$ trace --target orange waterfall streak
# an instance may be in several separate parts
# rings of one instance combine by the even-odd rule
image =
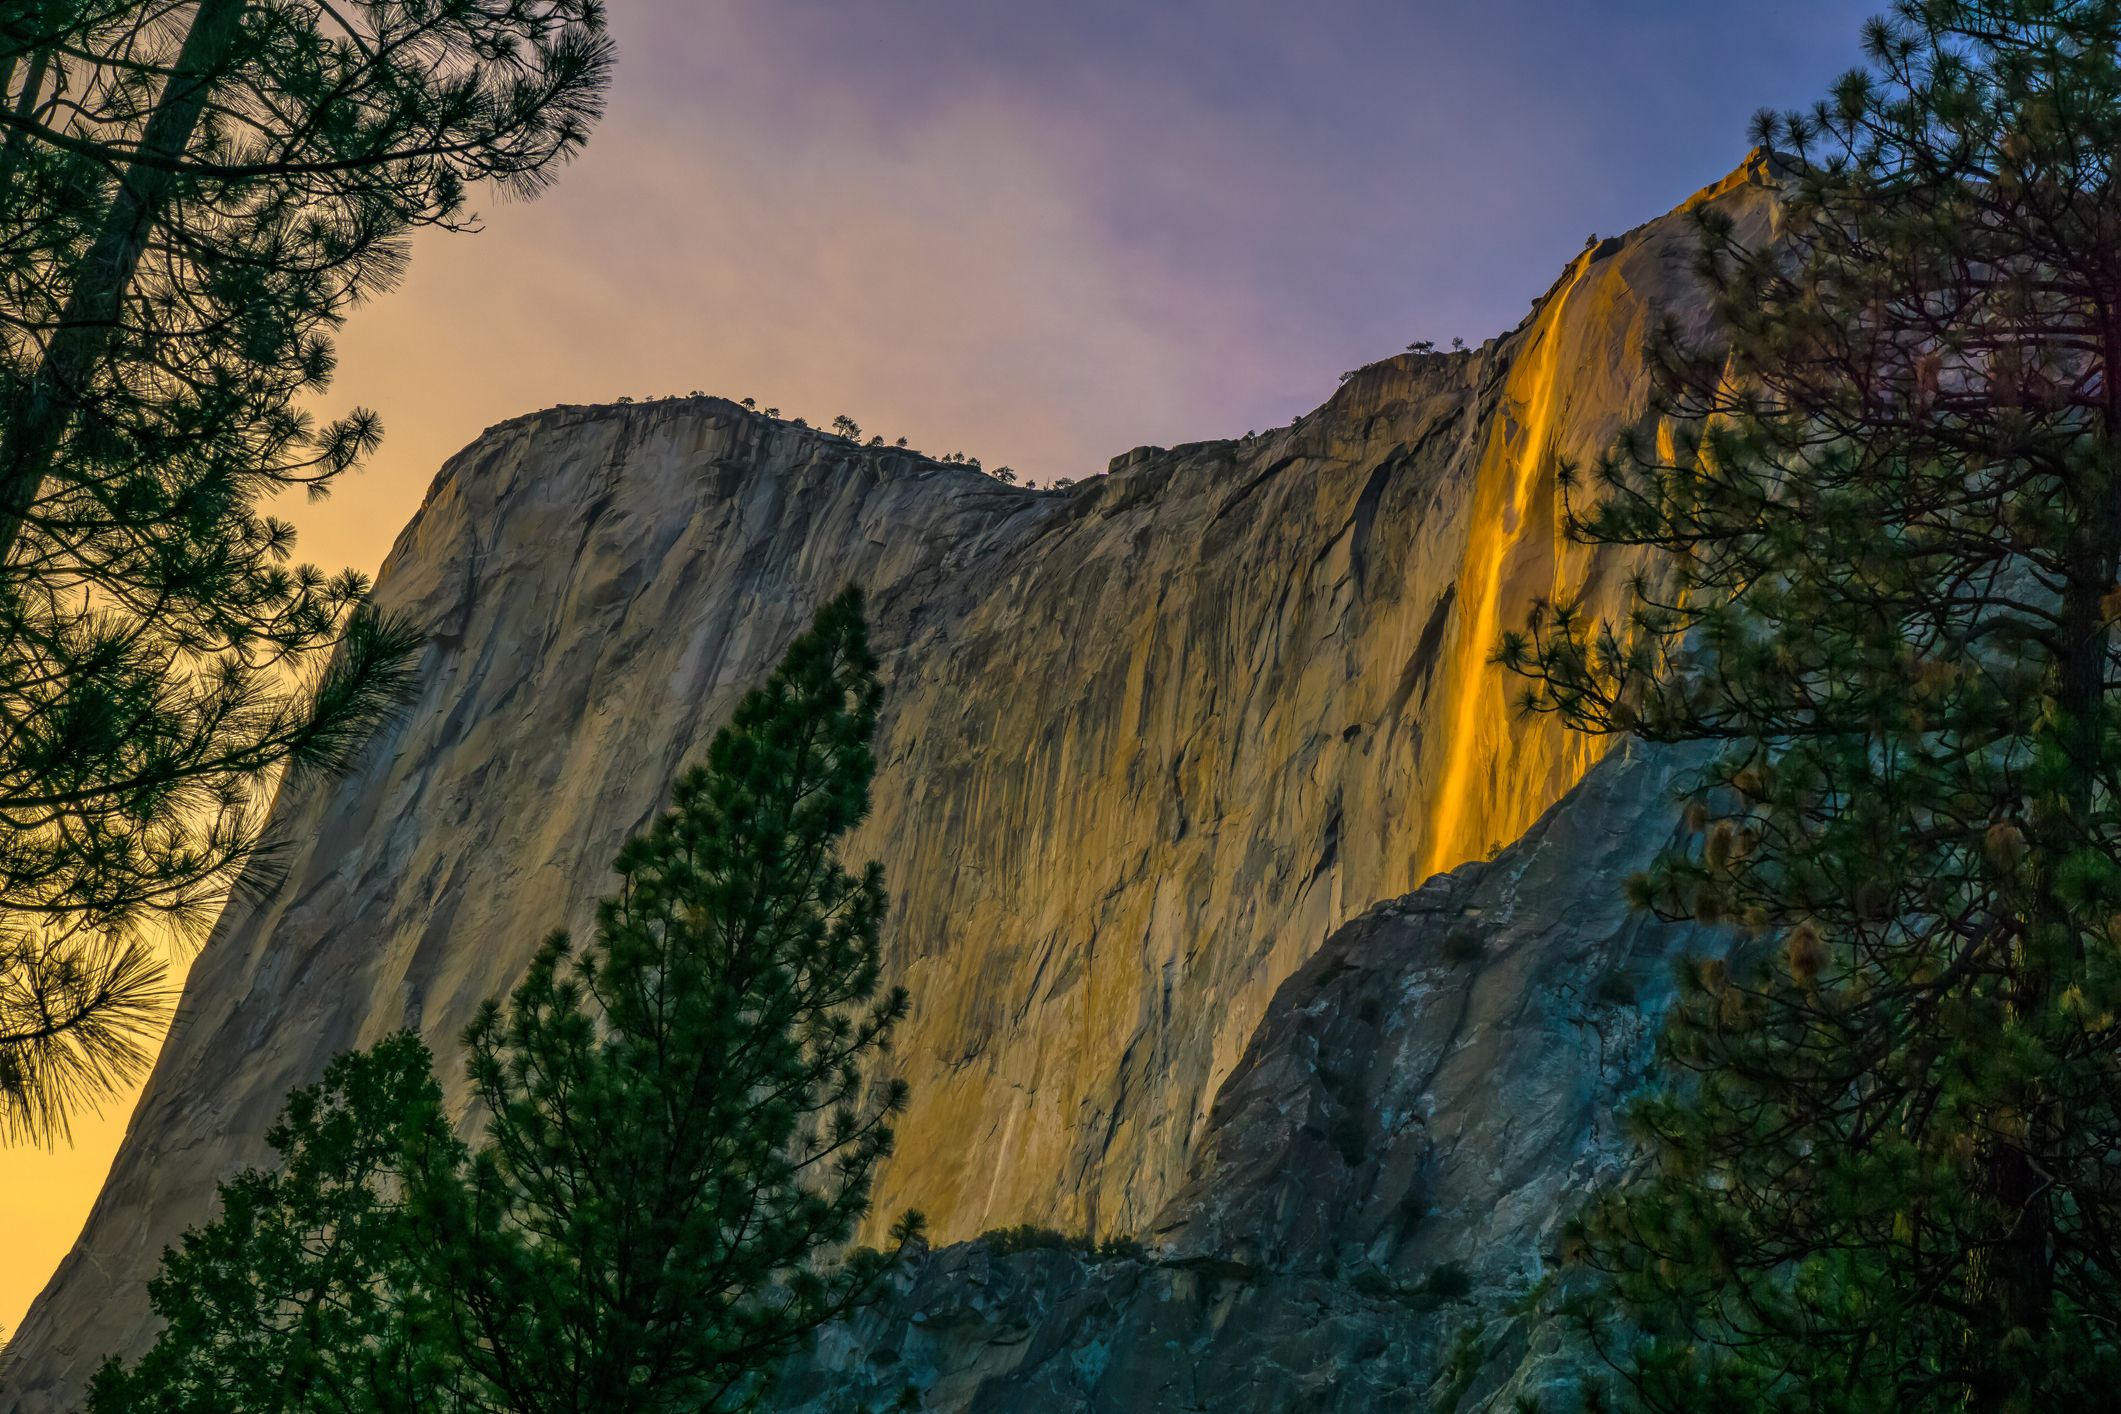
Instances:
[[[1497,666],[1489,661],[1500,641],[1504,563],[1525,534],[1528,504],[1550,457],[1560,403],[1557,372],[1561,316],[1571,294],[1590,266],[1588,251],[1577,259],[1564,285],[1547,301],[1531,339],[1531,356],[1511,374],[1505,400],[1518,408],[1514,418],[1506,406],[1483,456],[1458,587],[1462,616],[1448,680],[1453,685],[1444,722],[1446,758],[1438,792],[1432,797],[1419,877],[1424,878],[1484,853],[1491,841],[1480,837],[1485,820],[1471,808],[1474,790],[1494,791],[1500,783],[1476,772],[1485,763],[1490,778],[1509,724]]]

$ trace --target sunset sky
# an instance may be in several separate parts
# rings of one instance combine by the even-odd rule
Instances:
[[[305,559],[374,571],[444,458],[495,421],[545,405],[706,390],[825,422],[837,413],[936,454],[959,450],[1041,481],[1093,474],[1127,447],[1237,434],[1282,423],[1325,399],[1338,373],[1422,339],[1478,341],[1514,325],[1590,234],[1614,234],[1662,212],[1738,163],[1753,109],[1807,102],[1857,58],[1857,24],[1880,0],[1222,0],[611,0],[620,58],[607,119],[556,189],[532,205],[486,203],[482,235],[421,238],[403,286],[352,317],[326,412],[364,404],[383,414],[387,442],[371,466],[324,503],[292,505]],[[80,1127],[73,1150],[0,1155],[0,1213],[8,1213],[0,1324],[11,1328],[80,1227],[131,1101]]]

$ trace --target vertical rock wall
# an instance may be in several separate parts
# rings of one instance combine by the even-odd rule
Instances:
[[[867,584],[889,692],[873,814],[852,848],[882,859],[895,902],[886,947],[915,1004],[897,1054],[914,1095],[877,1214],[917,1204],[944,1241],[1019,1221],[1101,1233],[1141,1231],[1180,1186],[1215,1099],[1282,983],[1349,917],[1517,834],[1581,775],[1589,753],[1548,721],[1516,719],[1488,654],[1536,596],[1581,578],[1608,594],[1626,566],[1574,557],[1558,540],[1554,457],[1590,458],[1642,403],[1641,339],[1659,307],[1688,308],[1689,223],[1679,213],[1584,251],[1520,329],[1464,354],[1396,357],[1358,372],[1316,413],[1260,438],[1135,451],[1066,493],[1005,488],[975,473],[765,420],[718,399],[544,412],[494,428],[447,464],[378,578],[377,599],[427,630],[419,698],[342,779],[291,783],[273,817],[287,851],[220,923],[190,978],[175,1027],[82,1239],[23,1325],[6,1410],[63,1409],[104,1352],[135,1349],[149,1336],[143,1288],[163,1246],[209,1213],[214,1182],[263,1154],[262,1135],[288,1087],[313,1079],[333,1052],[410,1023],[434,1041],[460,1094],[452,1040],[481,999],[507,989],[550,927],[585,925],[617,844],[658,809],[670,779],[823,599],[849,578]],[[1774,202],[1757,161],[1701,196],[1765,233]]]

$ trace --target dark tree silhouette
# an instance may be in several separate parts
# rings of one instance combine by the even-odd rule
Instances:
[[[619,890],[600,905],[595,936],[578,954],[564,933],[547,940],[507,1004],[489,1004],[465,1036],[485,1135],[468,1151],[448,1134],[426,1053],[410,1035],[338,1060],[320,1087],[295,1093],[274,1136],[282,1164],[223,1186],[221,1214],[168,1255],[152,1295],[168,1329],[134,1368],[109,1363],[96,1380],[92,1414],[303,1414],[352,1411],[716,1411],[750,1409],[781,1356],[869,1295],[893,1257],[843,1248],[863,1214],[906,1090],[873,1074],[907,1000],[881,984],[877,932],[886,904],[878,868],[843,869],[837,842],[867,811],[878,688],[857,593],[838,596],[675,786],[673,808],[618,855]],[[910,1212],[893,1229],[902,1247],[921,1227]]]
[[[189,925],[208,915],[256,846],[260,796],[278,768],[335,766],[404,687],[410,634],[361,611],[365,582],[293,563],[291,529],[260,510],[266,498],[296,486],[320,493],[376,445],[378,423],[365,411],[319,428],[299,407],[332,373],[331,330],[347,310],[399,277],[407,233],[421,226],[464,227],[473,184],[529,194],[579,145],[598,104],[609,57],[595,1],[215,0],[17,0],[0,12],[0,821],[0,1136],[41,1140],[64,1131],[68,1112],[138,1073],[145,1031],[164,1003],[161,962],[139,927],[156,915]]]
[[[743,700],[700,766],[679,779],[671,812],[619,854],[620,891],[601,906],[595,941],[577,958],[564,934],[547,942],[507,1006],[490,1005],[468,1032],[476,1094],[491,1118],[473,1168],[469,1207],[441,1229],[470,1364],[510,1409],[531,1413],[746,1408],[778,1356],[869,1293],[885,1259],[869,1252],[823,1267],[813,1259],[851,1237],[906,1096],[902,1082],[871,1083],[867,1073],[907,1006],[903,990],[879,990],[878,929],[886,907],[880,869],[843,870],[836,841],[867,813],[878,686],[856,591],[828,603],[767,684]],[[920,1230],[911,1213],[895,1229],[902,1244]]]
[[[1623,623],[1595,623],[1570,604],[1547,605],[1502,656],[1535,680],[1529,703],[1588,729],[1714,747],[1690,802],[1687,840],[1631,886],[1640,905],[1765,939],[1694,967],[1661,1047],[1665,1084],[1631,1111],[1647,1167],[1586,1215],[1571,1242],[1603,1279],[1581,1309],[1642,1402],[1656,1409],[2023,1410],[2104,1405],[2121,1373],[2113,1313],[2121,1308],[2121,862],[2121,729],[2111,623],[2121,611],[2121,186],[2121,4],[1912,0],[1868,31],[1870,61],[1811,114],[1763,118],[1757,136],[1789,152],[1784,240],[1748,251],[1713,209],[1703,209],[1704,263],[1723,334],[1701,347],[1668,330],[1658,346],[1662,427],[1627,437],[1586,488],[1567,477],[1585,539],[1668,550]]]

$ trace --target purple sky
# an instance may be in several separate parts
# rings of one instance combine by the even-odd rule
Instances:
[[[1042,480],[1093,473],[1128,446],[1234,434],[1283,422],[1323,399],[1339,372],[1423,338],[1477,341],[1513,325],[1590,233],[1611,234],[1658,214],[1736,165],[1754,108],[1808,102],[1857,57],[1858,24],[1876,0],[1402,0],[1178,0],[617,0],[610,9],[622,52],[609,116],[583,159],[538,203],[493,208],[483,235],[421,241],[406,285],[353,317],[329,407],[377,407],[390,434],[376,463],[322,507],[290,507],[317,562],[374,568],[442,459],[491,422],[546,404],[690,391],[750,396],[816,422],[840,413],[938,454],[958,449]]]

